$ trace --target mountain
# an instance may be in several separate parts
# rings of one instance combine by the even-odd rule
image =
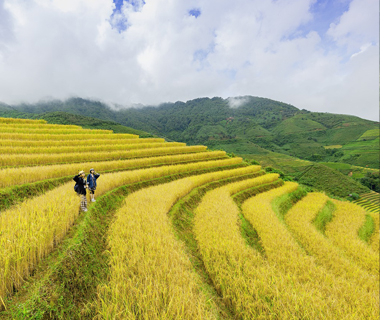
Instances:
[[[165,103],[157,107],[149,107],[122,109],[112,109],[103,103],[79,98],[72,98],[65,101],[50,101],[33,104],[23,104],[6,107],[17,112],[27,114],[31,113],[40,114],[61,111],[116,122],[129,127],[164,137],[170,140],[185,142],[190,145],[203,144],[214,149],[223,149],[241,155],[252,155],[261,154],[265,150],[312,161],[339,162],[365,167],[378,168],[379,162],[379,145],[378,122],[366,120],[354,116],[312,112],[300,109],[288,104],[264,98],[247,96],[230,99],[214,98],[200,98],[185,102]],[[238,101],[240,107],[231,107],[233,101]],[[5,113],[0,107],[0,115]]]

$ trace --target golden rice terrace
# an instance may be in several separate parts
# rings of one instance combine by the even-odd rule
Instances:
[[[352,203],[334,200],[321,193],[306,193],[297,183],[281,181],[277,174],[266,174],[260,166],[248,165],[239,157],[229,158],[224,151],[210,151],[204,146],[187,146],[182,143],[170,143],[158,138],[142,139],[135,135],[119,134],[104,130],[86,130],[76,126],[50,125],[43,121],[0,118],[0,319],[311,319],[379,319],[379,213]],[[74,192],[72,179],[81,169],[88,173],[92,167],[100,174],[95,203],[89,202],[87,212],[80,212],[78,195]]]

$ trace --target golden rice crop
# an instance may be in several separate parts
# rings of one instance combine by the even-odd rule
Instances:
[[[357,318],[376,319],[378,315],[378,297],[373,289],[369,292],[356,284],[336,276],[317,264],[313,258],[307,255],[277,216],[272,207],[273,201],[284,194],[292,192],[297,188],[297,184],[287,182],[284,186],[264,193],[245,201],[242,206],[243,214],[259,234],[268,262],[277,270],[283,272],[285,277],[293,282],[295,289],[299,286],[304,289],[313,291],[316,299],[312,308],[325,310],[328,314],[326,317],[320,316],[316,318],[327,318],[331,319],[346,318],[353,319]],[[310,201],[313,211],[318,211],[326,201],[325,197],[322,202],[318,201]],[[298,210],[302,216],[308,210],[303,207]],[[285,216],[287,222],[292,217],[288,217],[289,213]],[[308,229],[304,234],[310,234]]]
[[[369,212],[369,213],[373,220],[375,224],[374,232],[370,239],[369,243],[372,249],[378,254],[379,254],[379,245],[380,241],[379,236],[379,214]]]
[[[295,285],[293,279],[281,273],[278,269],[271,266],[261,254],[247,246],[240,233],[238,221],[239,210],[231,198],[231,193],[242,190],[246,186],[251,187],[260,185],[259,180],[263,183],[267,183],[263,177],[250,179],[251,183],[239,182],[216,189],[207,193],[195,211],[194,231],[205,266],[216,288],[222,296],[225,303],[235,311],[236,318],[243,319],[306,319],[329,318],[329,312],[321,302],[318,291],[299,285]]]
[[[260,169],[260,167],[247,167],[237,169],[194,176],[162,185],[144,189],[130,195],[126,198],[124,206],[117,212],[116,218],[109,231],[110,259],[111,270],[109,283],[100,289],[100,302],[99,311],[103,318],[110,319],[120,318],[125,319],[193,319],[216,318],[207,312],[206,301],[200,290],[190,262],[186,256],[183,246],[174,236],[167,214],[175,202],[196,187],[202,184],[223,178],[246,174]]]
[[[13,133],[19,134],[42,135],[48,134],[51,135],[65,135],[78,134],[82,135],[101,134],[113,134],[112,130],[93,129],[89,129],[77,128],[73,129],[62,127],[64,128],[31,128],[15,127],[11,127],[7,126],[0,126],[0,134]]]
[[[352,203],[333,200],[336,207],[333,220],[326,225],[326,234],[333,242],[336,245],[340,248],[357,263],[367,270],[376,275],[379,275],[379,255],[371,250],[365,242],[358,237],[358,232],[365,222],[367,212],[362,208]]]
[[[173,147],[169,144],[168,147],[128,150],[121,150],[109,152],[81,152],[79,151],[74,153],[60,154],[20,154],[0,155],[0,166],[24,166],[50,164],[77,162],[94,161],[102,161],[119,159],[119,160],[145,157],[161,155],[178,154],[200,152],[206,151],[207,147],[205,146],[195,146]]]
[[[5,211],[0,214],[0,298],[13,291],[13,285],[17,288],[22,284],[23,280],[33,269],[40,259],[50,252],[56,243],[62,239],[74,221],[78,214],[79,199],[73,190],[73,182],[63,185],[40,196],[29,199],[19,205]],[[205,162],[161,167],[106,174],[101,176],[97,190],[97,195],[99,196],[110,190],[119,186],[177,173],[224,165],[225,160],[218,160]],[[256,167],[241,168],[241,172],[255,172]],[[222,177],[226,175],[225,171],[215,173]]]
[[[23,133],[36,135],[39,134],[50,134],[54,135],[59,134],[111,134],[114,132],[109,130],[88,129],[84,129],[80,127],[72,128],[64,126],[60,127],[47,127],[43,126],[35,127],[32,126],[26,127],[24,125],[20,126],[0,125],[0,133],[16,133],[21,134]]]
[[[162,143],[166,141],[161,138],[143,138],[135,139],[137,138],[129,139],[130,138],[110,139],[102,138],[95,141],[92,139],[88,140],[85,136],[82,140],[33,140],[12,140],[0,139],[0,146],[5,147],[26,147],[30,148],[47,147],[73,146],[82,147],[80,146],[101,145],[130,144],[149,143],[153,143],[158,142]]]
[[[109,139],[138,139],[138,135],[130,134],[118,134],[114,133],[110,134],[104,133],[99,134],[95,132],[94,133],[60,134],[53,134],[55,135],[47,134],[39,134],[17,133],[0,133],[0,140],[32,140],[36,141],[57,140],[80,140],[84,139],[88,140]],[[95,131],[94,129],[90,131]]]
[[[161,142],[144,143],[122,144],[99,144],[98,142],[95,144],[91,144],[79,147],[75,145],[76,146],[68,146],[46,147],[0,147],[0,154],[40,154],[63,153],[78,153],[78,151],[83,152],[98,152],[123,150],[140,149],[146,148],[147,149],[152,148],[182,146],[186,146],[186,143],[174,142]]]
[[[341,276],[372,294],[376,293],[378,299],[378,276],[371,275],[345,256],[343,252],[332,243],[332,241],[319,232],[312,223],[316,216],[328,199],[326,195],[319,193],[311,193],[293,206],[285,216],[287,224],[293,232],[296,239],[304,246],[306,250],[314,256],[317,260],[321,264],[337,276]]]
[[[184,154],[133,159],[131,160],[120,160],[100,162],[96,162],[94,161],[70,164],[42,166],[17,168],[10,168],[0,169],[0,188],[39,181],[47,179],[63,177],[76,173],[83,169],[83,170],[87,171],[91,168],[95,168],[99,172],[104,171],[129,169],[147,166],[162,165],[164,164],[169,165],[182,162],[215,160],[216,159],[225,158],[227,154],[223,151],[214,151],[212,152],[207,152]],[[226,166],[236,164],[242,162],[241,158],[230,158],[224,162]]]
[[[34,129],[62,129],[66,130],[75,129],[83,129],[82,127],[75,125],[68,125],[56,124],[38,123],[40,122],[34,123],[16,123],[18,122],[12,123],[2,123],[0,120],[0,132],[2,128],[10,128],[29,129],[27,128]]]
[[[7,118],[4,118],[0,117],[0,123],[5,124],[11,124],[15,123],[20,124],[45,124],[48,122],[45,120],[41,119],[37,120],[25,119]]]

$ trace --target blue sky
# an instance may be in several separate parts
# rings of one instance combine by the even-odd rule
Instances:
[[[369,119],[378,120],[379,90],[379,4],[376,0],[193,0],[186,1],[172,0],[0,0],[0,101],[7,103],[30,102],[53,98],[63,99],[73,96],[95,99],[127,107],[138,104],[157,105],[163,102],[218,96],[225,98],[248,95],[265,97],[289,103],[301,109],[357,115]]]

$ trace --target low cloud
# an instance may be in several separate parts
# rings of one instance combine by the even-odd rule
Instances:
[[[243,105],[249,102],[249,97],[229,97],[227,100],[230,107],[231,108],[238,108]]]

